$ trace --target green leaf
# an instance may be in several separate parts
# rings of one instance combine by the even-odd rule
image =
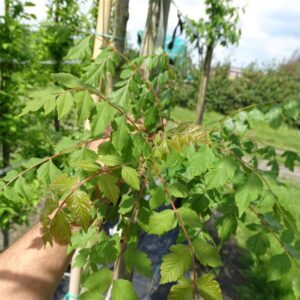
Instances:
[[[150,217],[148,228],[147,232],[151,234],[160,235],[161,235],[173,229],[175,224],[175,217],[174,212],[170,209],[166,209],[160,212],[153,212],[153,213]]]
[[[209,274],[207,274],[200,277],[197,284],[200,291],[200,295],[205,299],[203,300],[223,300],[222,293],[219,283],[213,279],[213,275]]]
[[[230,236],[232,234],[236,231],[237,225],[237,221],[235,216],[233,215],[225,215],[224,218],[222,218],[218,225],[218,234],[221,240],[223,241],[227,240]]]
[[[77,167],[86,171],[93,172],[95,172],[99,170],[100,168],[100,166],[92,161],[88,160],[78,160],[72,164],[73,167]]]
[[[53,80],[64,86],[68,88],[86,88],[86,86],[76,77],[75,76],[68,73],[55,73],[57,74],[52,74],[52,76]]]
[[[59,211],[54,217],[52,220],[50,227],[50,232],[51,234],[55,239],[57,241],[60,243],[68,243],[71,237],[71,227],[67,219],[67,216],[61,211]]]
[[[207,185],[207,189],[210,189],[223,187],[226,182],[234,177],[235,171],[237,167],[236,164],[231,158],[225,157],[217,163],[213,169],[208,172],[205,176],[205,181]]]
[[[73,106],[74,102],[74,101],[73,97],[71,93],[67,91],[67,92],[61,94],[57,99],[57,106],[58,118],[59,120],[68,114],[71,110]]]
[[[76,255],[74,265],[76,267],[82,268],[86,265],[88,261],[88,257],[90,252],[90,249],[80,249],[78,254]],[[69,252],[68,253],[74,252],[73,251],[74,249]],[[71,238],[71,242],[72,244],[72,240]]]
[[[84,282],[83,287],[84,287],[90,291],[97,291],[98,293],[102,293],[106,292],[109,288],[111,284],[112,280],[112,271],[106,268],[101,268],[100,270],[91,274]]]
[[[117,186],[118,178],[112,175],[108,174],[101,174],[99,177],[98,182],[100,189],[107,198],[112,201],[113,204],[116,205],[118,201],[120,194],[120,190],[118,184]]]
[[[188,245],[178,244],[178,245],[174,245],[170,247],[171,253],[163,256],[163,260],[161,266],[161,278],[160,283],[162,284],[170,282],[174,282],[183,277],[184,273],[188,271],[191,265],[192,261],[191,253]]]
[[[208,243],[200,238],[199,238],[193,242],[193,244],[195,252],[196,257],[201,264],[205,266],[216,267],[222,266],[222,262],[217,248],[214,246]]]
[[[122,279],[118,279],[120,280],[115,280],[113,281],[112,294],[112,300],[135,300],[138,298],[137,297],[132,284],[130,281]]]
[[[267,113],[266,118],[271,128],[278,129],[281,125],[283,120],[282,109],[281,107],[274,107]]]
[[[105,299],[104,296],[96,291],[87,291],[89,292],[84,292],[84,293],[80,295],[80,300],[103,300]]]
[[[73,151],[70,156],[70,162],[69,162],[71,167],[76,167],[78,162],[82,161],[89,162],[92,164],[93,164],[97,161],[98,157],[98,156],[95,152],[91,150],[86,148],[81,148],[83,149]],[[98,165],[97,168],[99,169]]]
[[[134,189],[139,190],[140,188],[140,181],[138,172],[134,169],[130,167],[126,166],[125,165],[122,169],[121,173],[122,177],[126,183]]]
[[[37,178],[44,183],[47,184],[51,183],[55,178],[61,175],[61,171],[55,166],[51,160],[49,160],[49,161],[40,166],[38,170],[37,171]]]
[[[162,186],[158,186],[154,188],[156,189],[150,191],[151,197],[149,203],[151,209],[153,210],[161,206],[166,203],[167,200],[164,189]]]
[[[107,166],[116,166],[122,164],[122,160],[120,156],[116,155],[99,155],[98,161],[101,163],[102,163]]]
[[[202,146],[199,150],[188,157],[188,160],[186,164],[186,169],[185,176],[190,180],[197,176],[199,176],[206,172],[215,160],[215,156],[213,152],[209,147],[205,145],[206,146]]]
[[[270,246],[270,242],[268,237],[266,233],[262,232],[260,232],[250,237],[247,241],[247,246],[249,250],[253,252],[258,256],[265,254],[267,250]]]
[[[74,221],[77,225],[79,225],[86,231],[88,228],[90,221],[90,200],[88,194],[82,191],[77,190],[77,191],[72,194],[68,199],[67,202],[67,206],[70,210]]]
[[[106,240],[102,240],[96,244],[91,248],[90,260],[92,264],[97,265],[102,264],[106,264],[114,262],[117,258],[119,254],[120,248],[120,237],[118,236],[114,236],[111,238],[106,238]]]
[[[129,140],[128,128],[124,117],[120,117],[115,120],[116,126],[117,127],[113,126],[113,128],[114,130],[112,134],[112,143],[117,150],[122,151],[123,149],[127,144]]]
[[[125,254],[125,259],[127,267],[131,273],[135,268],[141,275],[147,276],[151,276],[152,272],[151,261],[145,253],[137,249],[133,246],[129,246],[126,251]]]
[[[126,85],[111,93],[110,96],[110,97],[114,103],[116,103],[121,106],[121,107],[126,108],[131,99],[131,96],[129,90],[129,84],[126,84]]]
[[[68,53],[64,58],[66,60],[77,60],[77,59],[81,60],[85,58],[85,57],[89,57],[91,55],[91,51],[90,44],[91,36],[88,36],[76,42],[76,44],[72,47],[70,49]]]
[[[188,188],[184,184],[180,182],[176,182],[176,183],[170,185],[168,188],[171,195],[178,198],[185,198],[189,196],[189,192]]]
[[[300,158],[298,154],[292,151],[286,151],[280,156],[285,157],[286,157],[285,161],[285,165],[290,171],[294,171],[295,162],[298,161],[300,161]]]
[[[193,298],[193,288],[191,280],[183,278],[184,279],[179,280],[178,284],[172,286],[169,294],[167,299],[170,300],[192,300]]]
[[[270,280],[277,280],[281,279],[283,275],[287,273],[291,268],[291,263],[289,258],[287,254],[283,253],[278,255],[272,256],[268,265],[268,271]]]
[[[115,112],[113,108],[106,102],[98,102],[96,106],[97,113],[94,116],[92,120],[92,124],[91,124],[93,136],[97,136],[103,133],[103,131],[107,128],[109,124],[114,118]]]
[[[237,191],[235,198],[239,213],[240,218],[252,201],[255,201],[262,192],[263,188],[263,183],[259,177],[253,172],[252,172],[248,179]]]
[[[92,98],[87,90],[83,91],[81,91],[75,94],[74,98],[76,105],[76,109],[79,123],[80,122],[82,122],[88,119],[92,110],[94,107],[94,103],[93,98]]]
[[[119,209],[118,212],[123,215],[128,213],[133,210],[134,204],[134,198],[128,195],[124,195],[123,194],[122,199],[119,205]]]
[[[186,207],[180,207],[178,210],[179,213],[184,224],[194,228],[197,227],[202,227],[202,224],[198,215],[196,212]]]
[[[300,298],[300,276],[299,271],[294,278],[292,282],[292,286],[293,292],[295,296],[297,299]]]

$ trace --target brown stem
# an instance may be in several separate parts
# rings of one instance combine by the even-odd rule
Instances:
[[[163,186],[165,192],[169,201],[180,226],[186,238],[189,245],[190,251],[192,258],[193,279],[193,299],[195,299],[196,287],[197,276],[196,267],[196,262],[194,252],[194,248],[191,239],[189,235],[182,219],[173,201],[170,193],[166,186],[166,184],[163,178],[160,175],[160,180]]]

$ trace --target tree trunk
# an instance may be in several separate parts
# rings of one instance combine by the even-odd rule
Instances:
[[[9,247],[9,229],[2,229],[3,241],[3,250],[4,250]]]
[[[127,24],[129,17],[129,0],[118,0],[116,1],[115,22],[115,28],[114,32],[115,40],[115,47],[120,53],[124,53],[125,47],[125,40],[126,36]]]
[[[116,0],[115,20],[114,37],[115,35],[114,45],[118,52],[123,54],[125,50],[127,24],[129,17],[129,0]],[[114,84],[119,80],[121,68],[121,63],[118,67],[115,75],[113,78],[113,84]],[[121,60],[123,63],[123,58],[121,58]]]
[[[160,1],[162,0],[149,0],[148,9],[148,13],[144,32],[143,37],[141,48],[141,53],[140,51],[141,56],[153,55],[154,53],[156,40],[158,32],[160,11]]]
[[[111,13],[112,4],[112,0],[99,0],[97,16],[96,34],[93,53],[93,57],[94,59],[100,54],[101,50],[101,48],[109,43],[109,40],[105,35],[109,34],[109,28]]]
[[[207,48],[206,54],[203,67],[202,75],[200,80],[200,84],[196,108],[196,119],[195,123],[198,125],[202,124],[205,106],[205,100],[208,83],[212,60],[213,54],[213,45],[209,45]]]

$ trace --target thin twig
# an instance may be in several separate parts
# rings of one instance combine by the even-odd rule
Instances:
[[[180,215],[176,207],[169,191],[166,186],[165,180],[160,176],[159,177],[161,182],[163,186],[165,192],[176,217],[181,228],[182,229],[188,243],[190,250],[190,251],[192,258],[193,280],[193,299],[195,299],[196,287],[197,276],[196,267],[196,262],[195,258],[194,249],[191,239],[188,232]]]

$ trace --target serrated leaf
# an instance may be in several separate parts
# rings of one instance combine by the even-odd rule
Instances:
[[[86,86],[81,82],[79,78],[75,76],[68,73],[55,73],[57,74],[52,74],[52,78],[57,82],[62,85],[69,88],[85,88]]]
[[[180,182],[176,182],[176,183],[170,185],[168,188],[171,195],[178,198],[184,198],[188,197],[189,193],[189,192],[188,188],[184,184]]]
[[[78,161],[88,161],[92,163],[96,162],[98,158],[98,156],[95,152],[91,150],[86,148],[81,148],[83,149],[73,151],[70,156],[70,162],[69,162],[71,167],[75,167]]]
[[[77,167],[82,169],[86,171],[93,172],[95,172],[99,170],[100,169],[99,165],[98,165],[92,161],[88,160],[81,160],[74,162],[72,165],[73,167]]]
[[[76,109],[79,123],[80,122],[82,122],[88,119],[89,119],[90,115],[91,112],[94,107],[94,103],[93,99],[87,90],[83,91],[81,91],[75,94],[74,98],[76,105]]]
[[[196,212],[186,207],[180,207],[178,210],[179,213],[184,224],[194,228],[201,227],[202,225],[202,224],[198,215]]]
[[[127,267],[131,273],[134,269],[142,275],[147,276],[151,276],[152,272],[151,261],[148,257],[147,254],[137,249],[133,246],[129,246],[125,253],[125,260]]]
[[[263,187],[263,183],[259,177],[253,172],[248,179],[245,184],[242,185],[237,191],[235,198],[239,213],[240,218],[251,202],[256,200],[261,193],[262,193]]]
[[[170,209],[166,209],[160,212],[153,212],[153,213],[150,217],[148,228],[147,232],[151,234],[160,235],[161,235],[173,229],[174,227],[175,221],[175,217],[174,212]]]
[[[268,236],[267,238],[267,234],[263,232],[260,232],[248,238],[247,242],[247,246],[249,250],[253,252],[258,256],[265,254],[267,250],[270,246],[270,242]]]
[[[118,279],[120,280],[115,280],[113,281],[112,294],[112,300],[135,300],[138,298],[137,297],[132,284],[130,281],[122,279]]]
[[[102,293],[106,292],[109,288],[111,284],[112,280],[112,271],[106,268],[101,268],[100,270],[91,274],[84,282],[83,287],[84,287],[90,291],[97,291],[98,293]]]
[[[116,126],[116,128],[114,125],[114,130],[112,134],[112,143],[114,146],[116,150],[122,151],[123,149],[127,144],[129,140],[128,128],[124,117],[120,117],[115,120]]]
[[[293,292],[296,298],[298,299],[300,296],[300,274],[298,273],[297,273],[292,282],[292,286]]]
[[[235,171],[237,167],[235,162],[230,158],[226,157],[219,161],[213,169],[208,172],[205,176],[205,181],[207,185],[207,189],[219,188],[223,186],[227,181],[232,179],[235,173]]]
[[[108,174],[101,174],[99,177],[98,182],[100,189],[101,192],[110,200],[111,200],[114,205],[116,205],[118,201],[120,194],[120,190],[118,184],[117,186],[118,178],[112,175]]]
[[[221,257],[220,256],[218,250],[215,246],[212,245],[207,243],[207,242],[200,238],[199,238],[193,242],[194,249],[195,251],[195,255],[198,260],[202,265],[206,266],[215,267],[213,268],[218,267],[222,265]]]
[[[115,113],[114,109],[107,103],[105,102],[98,102],[96,106],[97,113],[94,116],[92,120],[92,124],[91,124],[93,136],[97,136],[103,133],[104,130],[108,127],[109,123],[113,120]]]
[[[90,200],[88,194],[82,191],[78,190],[72,194],[68,199],[67,202],[67,206],[70,210],[74,221],[77,225],[79,225],[86,231],[88,228],[90,221]]]
[[[38,170],[37,171],[37,178],[44,183],[47,184],[51,183],[55,178],[61,175],[61,171],[55,166],[51,160],[49,160],[49,161],[40,166]]]
[[[227,240],[230,236],[232,234],[236,231],[237,225],[237,221],[235,216],[233,215],[225,215],[224,218],[222,218],[218,225],[218,234],[221,240],[223,241]]]
[[[190,180],[197,176],[201,175],[209,169],[215,160],[215,156],[213,152],[207,145],[201,147],[198,152],[193,153],[189,158],[188,156],[188,160],[186,164],[186,169],[185,176]]]
[[[294,171],[295,163],[296,161],[300,161],[300,157],[299,156],[296,152],[290,151],[286,151],[280,156],[285,157],[286,157],[285,161],[285,165],[290,171]]]
[[[153,210],[161,206],[166,203],[167,200],[164,189],[162,186],[157,186],[153,191],[152,189],[150,193],[151,197],[149,203],[151,209]]]
[[[223,300],[222,293],[219,283],[212,278],[214,277],[210,274],[206,274],[206,275],[201,276],[198,281],[198,286],[200,293],[200,294],[204,299],[205,300]]]
[[[74,102],[73,95],[68,91],[66,92],[61,94],[57,99],[57,105],[58,119],[60,120],[70,112],[73,106]]]
[[[79,142],[72,139],[69,137],[63,137],[60,141],[55,147],[55,153],[60,153],[58,152],[64,151],[66,153],[71,152],[75,147],[78,143]]]
[[[123,194],[122,199],[119,205],[119,209],[118,212],[123,215],[128,213],[133,210],[134,204],[134,198],[128,195],[124,195]]]
[[[67,243],[70,241],[71,235],[71,227],[69,223],[66,215],[61,211],[59,211],[54,217],[51,222],[50,228],[50,232],[51,234],[55,239],[57,241],[60,243]]]
[[[171,253],[163,256],[163,260],[161,266],[161,278],[160,283],[162,284],[170,282],[174,282],[183,277],[184,273],[188,271],[191,265],[192,261],[191,253],[189,248],[187,245],[180,244],[174,245],[170,247]]]
[[[73,263],[75,267],[83,268],[86,264],[88,260],[88,257],[90,253],[90,249],[80,249],[79,253],[77,254],[75,258],[75,262]],[[72,249],[71,252],[68,252],[68,254],[72,252],[74,251]],[[71,238],[71,242],[72,244],[72,240]]]
[[[91,36],[88,36],[76,42],[76,44],[72,47],[70,49],[68,53],[64,58],[65,60],[69,59],[70,60],[75,60],[79,59],[80,60],[91,55],[91,51],[90,44]]]
[[[279,279],[291,269],[291,263],[289,257],[284,253],[278,255],[272,256],[268,265],[268,271],[270,280],[277,280]]]
[[[100,242],[96,244],[91,248],[90,259],[91,263],[95,265],[112,263],[116,260],[119,254],[120,248],[120,237],[118,236],[114,236],[111,238],[107,238],[107,240],[100,241]]]
[[[184,279],[179,280],[178,284],[172,286],[169,294],[167,299],[170,300],[192,300],[193,298],[193,288],[191,280],[183,278]]]
[[[122,160],[120,156],[116,155],[99,155],[98,162],[99,162],[105,165],[110,166],[116,166],[122,164]]]
[[[44,109],[45,115],[46,115],[54,111],[56,107],[56,100],[54,96],[53,99],[49,99],[46,101],[45,101],[44,105]]]
[[[122,177],[126,183],[134,189],[139,190],[140,188],[140,181],[138,172],[134,169],[130,167],[126,166],[125,165],[122,169],[121,174]]]

